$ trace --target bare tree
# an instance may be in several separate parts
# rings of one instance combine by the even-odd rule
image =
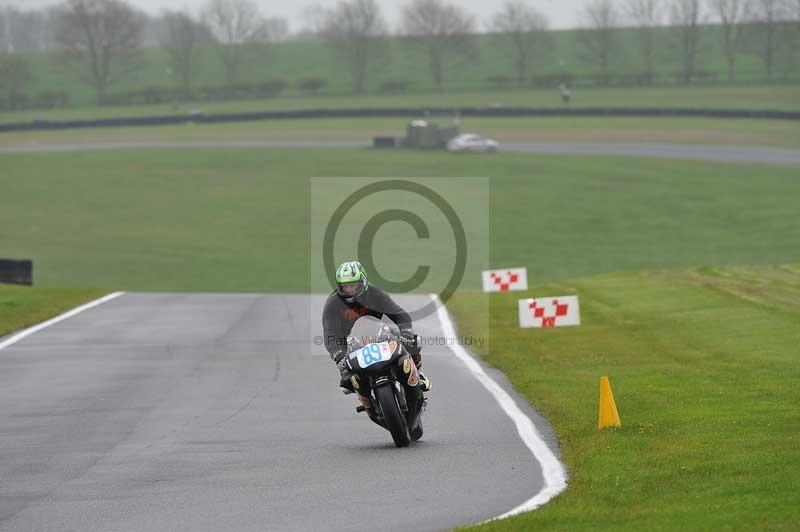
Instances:
[[[194,68],[199,51],[199,44],[210,41],[211,37],[208,29],[189,15],[185,13],[176,11],[166,11],[163,16],[164,26],[162,30],[161,43],[169,58],[170,69],[179,77],[183,89],[187,91],[191,89]]]
[[[50,48],[52,30],[48,9],[24,11],[8,7],[0,11],[0,49],[7,52],[45,51]]]
[[[700,48],[701,34],[701,26],[703,22],[703,16],[700,0],[673,0],[670,11],[671,19],[681,57],[683,82],[689,83],[694,79],[696,72],[696,64]]]
[[[785,0],[785,10],[787,19],[795,24],[800,23],[800,0]]]
[[[616,50],[616,31],[620,24],[620,18],[612,0],[594,0],[586,6],[581,14],[583,28],[578,34],[578,41],[585,55],[591,63],[598,66],[604,78],[607,79],[610,74],[611,61]]]
[[[750,34],[749,39],[753,46],[754,50],[761,60],[764,66],[766,77],[772,79],[776,60],[781,43],[780,34],[784,20],[784,7],[780,0],[752,0],[750,6]]]
[[[264,21],[259,12],[257,4],[251,0],[209,0],[206,6],[204,18],[206,23],[217,40],[217,49],[225,70],[227,82],[232,85],[239,79],[241,68],[247,60],[257,43],[265,45],[268,39],[268,31]]]
[[[290,34],[289,22],[286,18],[278,17],[271,17],[266,19],[264,23],[268,37],[270,42],[281,42],[286,41]]]
[[[469,13],[456,4],[448,4],[441,0],[413,0],[402,9],[402,23],[405,34],[413,38],[413,42],[418,43],[425,48],[428,58],[430,70],[436,87],[441,89],[445,70],[449,63],[455,59],[473,57],[477,51],[474,40],[475,20]]]
[[[783,9],[784,11],[786,20],[793,26],[795,31],[800,31],[800,0],[785,0]]]
[[[712,0],[712,7],[720,21],[722,33],[723,48],[727,64],[729,81],[735,80],[735,76],[736,58],[741,46],[743,25],[742,23],[745,12],[745,0]]]
[[[57,21],[57,42],[63,47],[66,60],[78,66],[78,74],[82,80],[94,88],[99,104],[104,100],[108,87],[141,66],[139,51],[143,23],[140,15],[124,2],[119,0],[67,0],[60,8]]]
[[[319,4],[313,4],[303,9],[301,15],[303,22],[303,26],[298,33],[297,35],[309,37],[319,36],[322,32],[325,24],[326,10]]]
[[[42,9],[42,14],[43,20],[41,26],[39,38],[41,45],[41,50],[46,51],[50,51],[57,50],[60,46],[57,40],[58,27],[58,23],[60,12],[59,6],[57,4]]]
[[[549,43],[546,32],[548,25],[546,17],[536,9],[528,6],[521,0],[512,0],[505,3],[503,9],[493,17],[491,29],[498,33],[497,37],[505,47],[511,51],[517,81],[520,86],[524,85],[528,79],[534,60],[542,57]]]
[[[785,0],[784,10],[787,23],[785,30],[786,37],[785,40],[785,47],[786,73],[789,74],[798,67],[798,60],[800,57],[800,0]]]
[[[339,2],[336,8],[327,13],[323,26],[322,35],[346,62],[350,73],[354,92],[361,93],[365,91],[369,69],[383,53],[385,49],[386,24],[381,14],[378,4],[375,0],[347,0]]]
[[[166,31],[166,21],[164,17],[154,16],[144,13],[143,14],[142,48],[157,48],[162,46],[162,37]]]
[[[9,37],[10,29],[10,21],[7,16],[7,10],[3,8],[0,12],[0,53],[4,52],[9,53],[13,53],[13,47]]]
[[[661,0],[627,0],[627,14],[635,26],[639,46],[638,51],[641,56],[643,70],[647,83],[652,83],[655,76],[656,42],[656,32],[661,23],[662,16],[661,7]]]

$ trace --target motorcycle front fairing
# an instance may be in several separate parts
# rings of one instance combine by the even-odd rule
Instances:
[[[357,348],[348,354],[348,363],[351,370],[355,373],[363,375],[376,375],[384,373],[394,362],[401,354],[401,347],[398,341],[392,339],[365,345]]]

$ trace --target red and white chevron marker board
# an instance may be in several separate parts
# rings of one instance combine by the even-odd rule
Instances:
[[[545,297],[519,300],[519,323],[521,328],[543,328],[580,325],[580,316],[578,296],[559,296],[557,297]]]
[[[488,270],[482,272],[483,292],[502,292],[523,290],[527,290],[527,272],[526,268],[511,268],[507,269]]]

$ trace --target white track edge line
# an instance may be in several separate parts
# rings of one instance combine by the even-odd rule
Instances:
[[[43,329],[72,317],[84,311],[102,304],[125,294],[125,292],[119,291],[107,295],[72,309],[46,321],[40,323],[23,330],[11,336],[0,343],[0,351],[37,332]]]
[[[565,468],[544,440],[532,421],[517,405],[512,397],[490,377],[472,355],[456,342],[449,346],[455,356],[461,360],[475,377],[492,395],[506,414],[514,423],[521,439],[541,466],[544,483],[542,489],[529,499],[516,507],[490,520],[503,519],[538,508],[563,491],[567,486],[567,477]],[[430,294],[431,299],[438,304],[436,313],[443,330],[444,336],[450,338],[456,338],[455,328],[444,305],[436,294]]]

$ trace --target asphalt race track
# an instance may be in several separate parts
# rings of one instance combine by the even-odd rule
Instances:
[[[675,144],[565,142],[509,142],[501,142],[501,150],[511,152],[565,154],[570,155],[607,155],[670,158],[731,162],[800,165],[800,150],[795,149],[760,147]],[[143,142],[121,143],[97,143],[0,147],[0,153],[58,152],[109,149],[167,148],[305,148],[316,147],[339,148],[358,148],[371,146],[367,143],[355,141],[308,141],[198,141],[149,143]]]
[[[496,517],[537,494],[543,483],[540,466],[489,392],[446,347],[425,347],[425,369],[434,381],[422,441],[405,449],[394,448],[389,434],[355,412],[356,399],[338,391],[338,372],[312,337],[319,334],[322,295],[126,294],[46,328],[0,350],[0,531],[186,531],[365,530],[429,530],[446,528]],[[501,374],[489,372],[531,418],[552,448],[555,440],[545,422],[513,394]],[[415,324],[418,332],[430,337],[443,334],[436,315]],[[398,302],[416,308],[425,296],[404,296]]]

